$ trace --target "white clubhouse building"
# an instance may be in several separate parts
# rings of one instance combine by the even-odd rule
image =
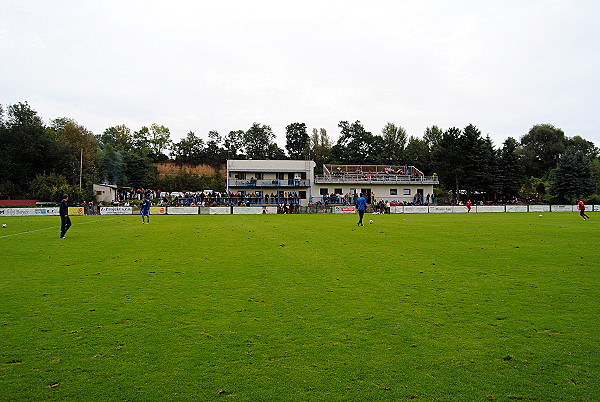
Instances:
[[[411,203],[418,199],[425,200],[428,195],[433,195],[433,186],[439,184],[437,176],[426,176],[414,166],[366,165],[335,165],[327,164],[323,166],[323,175],[314,175],[316,165],[314,161],[306,160],[227,160],[227,193],[256,195],[260,197],[268,195],[286,196],[293,193],[298,199],[301,206],[320,202],[328,195],[351,196],[362,192],[370,203],[371,195],[378,200],[384,200],[388,202]]]

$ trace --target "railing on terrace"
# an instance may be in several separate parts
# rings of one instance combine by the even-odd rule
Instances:
[[[308,179],[228,179],[228,185],[231,187],[310,187],[312,182]]]
[[[412,176],[425,176],[422,172],[414,166],[402,165],[342,165],[324,164],[324,175],[329,176],[334,175],[353,174],[380,174],[387,173],[402,174]]]
[[[367,174],[362,173],[358,174],[354,173],[346,173],[348,174],[320,175],[315,176],[315,183],[370,183],[375,182],[384,184],[387,183],[416,183],[439,184],[439,180],[437,176],[418,176],[398,174],[375,173]]]

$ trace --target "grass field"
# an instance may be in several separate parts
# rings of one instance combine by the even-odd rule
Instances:
[[[482,214],[414,214],[373,216],[374,224],[356,228],[356,215],[154,216],[150,225],[141,225],[140,216],[106,216],[72,217],[73,226],[64,240],[58,238],[59,217],[1,218],[9,227],[0,230],[0,400],[210,400],[220,398],[257,401],[407,400],[478,401],[490,400],[600,401],[600,216],[584,222],[576,213],[545,213],[543,218],[527,213]]]

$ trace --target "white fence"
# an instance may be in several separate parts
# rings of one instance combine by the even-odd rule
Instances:
[[[190,207],[166,207],[166,214],[171,215],[227,215],[234,214],[238,215],[261,214],[277,214],[277,206],[254,206],[200,207]],[[537,213],[558,212],[578,212],[577,205],[489,205],[485,206],[472,206],[471,213],[533,212]],[[403,213],[407,214],[420,213],[466,213],[468,209],[464,206],[445,206],[389,206],[389,212],[393,214]],[[59,207],[50,208],[0,208],[0,216],[32,216],[59,215]],[[101,215],[133,215],[133,207],[100,207],[99,211]],[[355,206],[336,206],[331,209],[332,213],[341,214],[356,213]],[[587,211],[600,211],[600,205],[589,205],[585,207]]]

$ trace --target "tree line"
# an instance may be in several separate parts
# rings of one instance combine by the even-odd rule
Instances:
[[[0,107],[0,198],[31,198],[56,201],[62,192],[72,194],[73,199],[83,201],[92,199],[92,183],[107,183],[139,188],[160,188],[164,191],[184,190],[195,191],[209,189],[225,191],[225,179],[218,169],[229,159],[312,159],[320,170],[324,164],[343,164],[414,165],[427,175],[438,175],[440,182],[439,194],[459,197],[509,201],[518,198],[544,199],[549,201],[568,202],[577,197],[600,202],[600,170],[599,149],[591,142],[579,136],[569,137],[560,129],[548,124],[535,125],[519,139],[509,138],[497,149],[489,137],[472,124],[462,129],[454,127],[443,130],[435,125],[427,128],[422,137],[408,136],[404,127],[388,122],[378,135],[367,131],[360,121],[339,121],[339,139],[334,143],[324,128],[309,130],[305,123],[290,123],[285,130],[285,150],[276,145],[274,132],[269,125],[254,123],[246,130],[235,130],[223,135],[211,130],[205,140],[192,131],[178,141],[173,141],[168,127],[156,124],[133,131],[124,125],[109,127],[101,134],[94,134],[71,118],[57,118],[46,124],[26,102]],[[180,164],[206,164],[215,167],[217,174],[200,176],[185,172],[158,178],[155,162],[173,161]]]

